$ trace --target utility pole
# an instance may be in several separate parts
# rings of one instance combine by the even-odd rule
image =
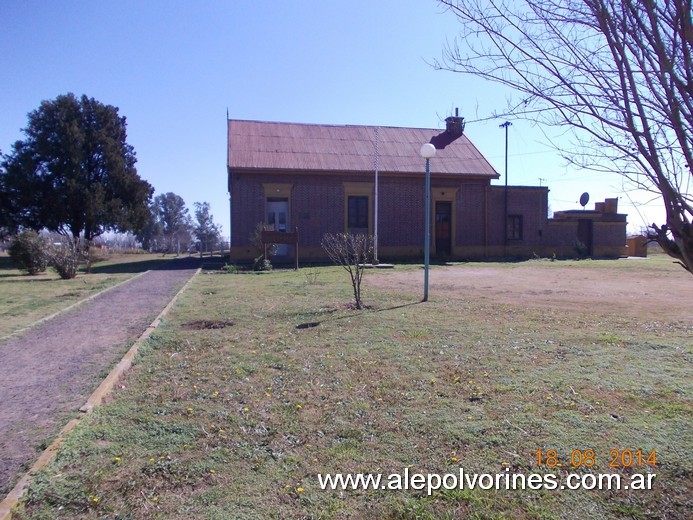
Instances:
[[[379,264],[378,253],[378,207],[379,187],[378,183],[379,179],[379,128],[375,126],[375,134],[374,167],[375,175],[374,198],[374,253],[373,264]]]
[[[507,237],[508,215],[508,128],[513,123],[507,121],[502,124],[498,126],[505,129],[505,179],[504,202],[504,224],[503,228],[504,236],[504,244],[507,249],[508,236]],[[507,250],[506,251],[503,252],[507,255]]]

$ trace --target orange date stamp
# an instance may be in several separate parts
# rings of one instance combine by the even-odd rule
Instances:
[[[578,467],[591,468],[597,466],[601,466],[603,461],[608,467],[615,468],[622,468],[641,467],[645,466],[656,467],[657,463],[657,456],[655,450],[649,451],[624,449],[620,450],[616,449],[609,450],[608,455],[604,456],[604,460],[599,460],[594,450],[590,449],[580,450],[576,449],[571,451],[569,455],[562,456],[555,449],[537,450],[534,453],[538,467],[565,467],[580,468]]]

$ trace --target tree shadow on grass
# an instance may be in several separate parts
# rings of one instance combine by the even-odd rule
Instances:
[[[0,277],[4,277],[17,276],[17,272],[6,272],[9,271],[16,271],[17,268],[14,264],[11,258],[7,256],[0,256]]]
[[[160,268],[168,262],[168,259],[160,258],[162,259],[152,259],[133,262],[99,265],[92,266],[91,271],[92,274],[134,274]]]
[[[105,265],[97,265],[92,267],[91,273],[96,274],[135,274],[151,270],[175,270],[194,269],[200,266],[201,262],[199,258],[192,257],[172,258],[162,258],[152,259],[135,262],[131,262]]]
[[[414,301],[416,302],[411,302],[394,306],[378,309],[364,309],[349,315],[335,317],[331,317],[318,321],[302,323],[296,326],[297,329],[307,329],[316,327],[323,323],[352,318],[359,316],[367,312],[372,313],[376,313],[398,309],[423,303],[422,301]]]
[[[92,274],[136,274],[155,269],[168,270],[194,269],[200,266],[201,260],[195,257],[171,258],[163,258],[158,258],[132,262],[126,262],[100,265],[98,264],[92,266],[91,271]],[[0,256],[0,279],[5,278],[17,278],[21,277],[23,281],[50,281],[54,278],[46,279],[36,279],[25,273],[18,273],[17,268],[9,257]],[[80,268],[79,274],[84,274],[84,269]]]

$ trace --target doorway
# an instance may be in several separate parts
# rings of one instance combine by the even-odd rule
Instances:
[[[451,257],[452,235],[452,202],[448,201],[436,201],[435,206],[435,247],[437,257],[443,259]]]
[[[288,199],[283,199],[271,198],[267,200],[267,227],[271,230],[286,232],[289,230],[288,211],[289,206]],[[287,244],[277,244],[276,256],[289,256],[292,247]]]
[[[592,257],[593,253],[593,221],[590,219],[580,219],[578,222],[577,237],[579,241],[584,247],[584,251],[577,251],[582,256]]]

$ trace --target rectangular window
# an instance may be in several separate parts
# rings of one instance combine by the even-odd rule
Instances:
[[[368,229],[369,220],[368,219],[368,196],[348,196],[348,227],[351,231],[352,228]]]
[[[508,240],[523,240],[523,219],[522,215],[509,215],[507,222],[506,235]]]

